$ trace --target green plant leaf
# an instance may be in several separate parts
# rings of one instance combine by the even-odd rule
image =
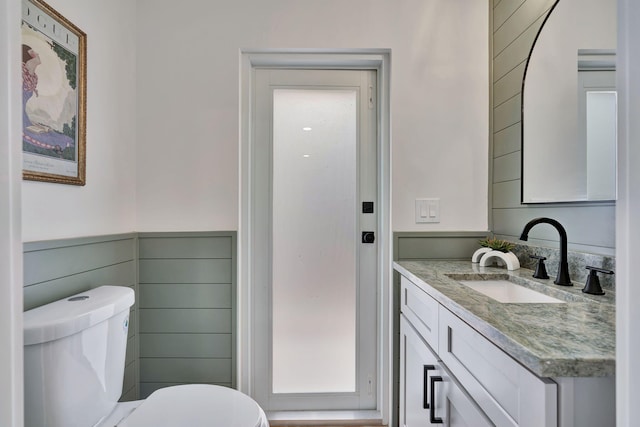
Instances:
[[[487,247],[491,249],[500,251],[505,253],[511,251],[515,246],[514,244],[505,240],[493,238],[487,238],[479,241],[479,244],[483,247]]]

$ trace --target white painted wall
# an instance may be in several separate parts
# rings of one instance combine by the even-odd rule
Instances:
[[[640,49],[637,41],[640,40],[640,27],[636,24],[640,19],[640,3],[634,0],[618,0],[618,48],[617,52],[618,64],[617,68],[619,101],[619,132],[618,171],[619,195],[616,208],[616,325],[617,358],[616,373],[617,425],[621,427],[636,426],[640,417],[640,343],[638,336],[640,325],[640,311],[637,306],[640,299],[640,287],[637,278],[638,274],[637,265],[640,254],[640,174],[640,122],[636,119],[640,114]]]
[[[222,1],[196,0],[172,1],[138,0],[137,101],[137,231],[148,231],[238,229],[238,178],[240,49],[303,48],[390,48],[392,52],[391,109],[393,157],[393,230],[487,230],[488,156],[488,6],[486,1],[450,0],[321,0],[232,0]],[[414,221],[414,198],[441,197],[441,223],[416,225]]]
[[[79,0],[48,0],[48,3],[87,34],[87,145],[86,186],[82,187],[26,181],[22,185],[23,241],[32,241],[127,232],[135,231],[135,207],[136,115],[135,94],[136,72],[135,3],[127,0],[94,0],[90,2]]]
[[[23,423],[23,373],[22,294],[22,249],[20,220],[20,207],[21,145],[19,144],[21,131],[21,117],[19,113],[21,104],[20,33],[19,19],[20,15],[19,1],[14,0],[0,0],[0,7],[0,105],[0,349],[0,426],[22,427]]]

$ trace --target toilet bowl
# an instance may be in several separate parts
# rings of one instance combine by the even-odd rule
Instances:
[[[129,310],[134,301],[134,291],[125,287],[104,286],[24,312],[25,427],[268,427],[266,416],[258,404],[248,396],[236,390],[215,385],[195,384],[173,386],[156,390],[145,400],[119,403],[122,391],[126,345],[129,322]]]

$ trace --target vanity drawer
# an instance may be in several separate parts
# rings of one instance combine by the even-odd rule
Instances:
[[[439,344],[438,335],[439,328],[438,327],[439,303],[407,278],[401,275],[401,311],[432,349],[437,353]]]
[[[497,426],[557,427],[557,385],[549,379],[542,379],[533,374],[444,307],[440,307],[439,318],[439,356],[456,378],[461,382],[474,400]]]

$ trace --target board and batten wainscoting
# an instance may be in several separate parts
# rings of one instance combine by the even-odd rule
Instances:
[[[130,287],[137,293],[136,233],[126,234],[24,243],[23,247],[24,267],[24,311],[91,289],[105,285],[114,285]],[[137,313],[138,301],[131,307],[122,401],[136,400],[139,394],[138,383],[138,354]]]
[[[428,259],[451,260],[461,260],[468,259],[470,263],[472,255],[480,247],[478,241],[488,237],[491,233],[487,231],[463,231],[459,232],[393,232],[393,261],[423,260]],[[400,288],[400,274],[394,270],[393,275],[393,361],[393,402],[399,403],[399,378],[400,356],[399,352],[400,344],[400,305],[401,301]],[[394,406],[391,425],[398,425],[398,408]]]
[[[236,232],[196,232],[192,233],[138,233],[139,284],[140,382],[140,399],[145,398],[157,389],[175,384],[196,383],[206,383],[235,387],[235,376],[236,308]]]
[[[491,108],[493,119],[491,124],[491,168],[492,172],[490,193],[492,230],[496,236],[510,240],[517,240],[524,226],[530,219],[542,216],[554,218],[563,224],[567,230],[570,249],[606,255],[615,255],[615,202],[521,205],[521,132],[522,122],[521,103],[523,78],[528,56],[538,32],[556,0],[518,0],[514,1],[494,0],[491,10],[492,65],[491,92]],[[558,233],[550,227],[539,227],[531,241],[544,246],[557,247]]]

